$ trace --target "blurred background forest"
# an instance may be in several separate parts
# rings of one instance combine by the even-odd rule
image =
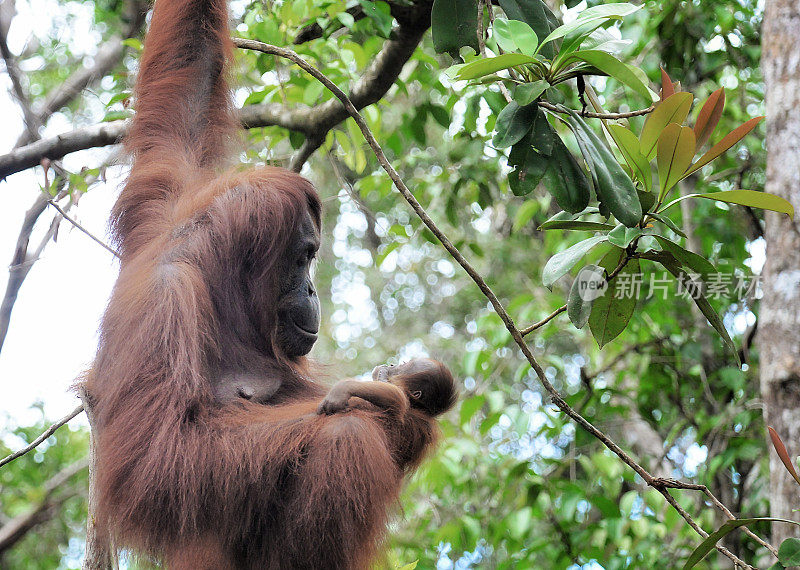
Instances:
[[[462,387],[459,405],[442,420],[443,446],[406,485],[401,516],[391,526],[387,568],[419,560],[418,568],[678,568],[701,539],[661,495],[555,408],[486,299],[394,191],[351,118],[334,125],[313,150],[300,134],[275,123],[245,131],[247,162],[286,165],[310,149],[303,172],[315,182],[324,200],[323,244],[315,278],[323,305],[323,330],[312,354],[331,379],[365,373],[377,364],[430,354],[450,364]],[[767,516],[769,468],[759,384],[759,348],[754,341],[760,293],[757,286],[741,299],[712,300],[741,354],[741,368],[691,302],[676,295],[673,282],[667,294],[642,295],[627,330],[601,350],[586,327],[577,331],[563,314],[528,337],[549,379],[573,406],[656,474],[706,484],[736,515]],[[363,109],[372,131],[415,196],[487,281],[521,325],[537,322],[564,304],[570,280],[560,280],[549,290],[541,285],[542,268],[550,256],[579,240],[574,233],[537,230],[558,208],[544,190],[518,197],[509,190],[507,157],[489,143],[503,99],[496,86],[480,91],[449,80],[442,73],[454,60],[435,51],[428,31],[380,102]],[[3,136],[9,147],[96,124],[117,125],[130,115],[129,98],[145,22],[142,0],[1,0],[0,23],[8,72],[3,84],[14,94],[1,108],[18,130]],[[764,112],[764,83],[759,67],[763,2],[752,0],[648,0],[619,27],[624,57],[660,86],[660,66],[701,101],[722,85],[728,100],[718,128],[721,134]],[[78,418],[37,449],[0,470],[0,568],[25,569],[79,568],[84,539],[88,427]],[[233,0],[236,34],[294,48],[341,86],[355,83],[383,46],[402,9],[413,11],[415,4],[313,0],[285,2]],[[0,395],[11,385],[23,392],[45,381],[58,404],[32,414],[15,405],[4,406],[0,456],[24,445],[80,402],[62,396],[80,368],[43,379],[35,361],[54,359],[47,346],[68,341],[46,335],[47,321],[59,321],[84,293],[49,282],[50,309],[33,330],[5,304]],[[101,285],[89,289],[100,310],[117,270],[111,255],[63,220],[58,231],[81,245],[40,256],[35,244],[51,242],[55,212],[35,191],[46,182],[41,166],[32,173],[10,175],[0,187],[3,197],[19,192],[27,199],[5,215],[0,260],[30,266],[72,254],[60,267]],[[686,244],[732,275],[759,276],[765,261],[763,212],[704,199],[669,211],[687,235]],[[126,172],[117,146],[70,154],[63,164],[69,174],[58,203],[105,241],[104,218]],[[259,106],[280,103],[290,108],[318,105],[332,98],[317,81],[271,56],[239,51],[235,73],[237,104]],[[763,123],[702,176],[684,180],[681,193],[765,187]],[[675,499],[710,533],[727,519],[701,493],[675,490]],[[607,111],[628,111],[649,105],[613,80],[591,80]],[[725,546],[752,564],[772,565],[766,550],[743,533],[726,536]],[[77,310],[65,320],[80,338],[95,333],[99,313]],[[37,221],[28,251],[19,259],[18,234],[27,209]],[[566,20],[587,7],[587,2],[548,2]],[[39,303],[35,289],[19,283],[19,309]],[[559,87],[566,105],[579,110],[574,80]],[[731,567],[728,559],[711,555],[699,567]],[[759,535],[769,536],[768,523],[752,526]],[[81,211],[99,193],[94,210]],[[70,91],[69,82],[90,75]],[[640,130],[644,117],[630,120]]]

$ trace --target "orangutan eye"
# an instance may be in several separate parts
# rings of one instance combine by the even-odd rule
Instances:
[[[418,390],[416,391],[414,391],[410,392],[410,396],[415,399],[420,399],[422,396],[422,392]]]

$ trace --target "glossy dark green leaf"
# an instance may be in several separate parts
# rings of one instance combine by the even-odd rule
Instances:
[[[626,265],[619,274],[609,281],[605,294],[594,301],[588,323],[593,336],[601,348],[614,339],[625,330],[634,312],[638,299],[637,291],[632,287],[627,287],[623,290],[617,291],[617,283],[632,283],[636,275],[640,273],[639,259],[633,259],[628,261]],[[599,265],[609,273],[614,271],[625,253],[623,249],[615,247],[603,257]]]
[[[599,137],[588,126],[583,119],[574,112],[570,111],[567,121],[578,141],[592,172],[595,188],[598,198],[620,222],[629,227],[634,227],[641,221],[642,210],[636,190],[629,176],[624,172],[611,151]]]
[[[456,58],[460,49],[465,46],[473,48],[477,54],[479,50],[477,14],[478,6],[478,0],[434,0],[431,15],[431,24],[434,49],[439,53],[449,53]]]
[[[557,136],[551,155],[548,160],[548,167],[545,173],[545,187],[554,197],[559,206],[566,211],[575,213],[583,210],[587,207],[591,194],[589,181],[580,165],[572,154]]]
[[[555,145],[561,143],[560,138],[548,121],[546,114],[538,110],[533,126],[530,138],[531,145],[540,153],[545,156],[551,156]]]
[[[550,287],[556,281],[565,274],[584,256],[595,246],[607,240],[607,236],[595,236],[584,240],[555,255],[548,260],[543,270],[543,283],[546,287]]]
[[[495,126],[496,133],[492,142],[496,148],[507,148],[512,146],[524,138],[533,127],[533,123],[538,113],[538,107],[535,105],[530,105],[523,107],[519,106],[516,102],[512,101],[501,111],[497,118]]]
[[[515,169],[509,174],[509,185],[513,193],[518,196],[525,196],[534,190],[545,174],[550,164],[550,159],[536,151],[530,144],[530,136],[527,136],[513,146],[509,154],[509,165]]]

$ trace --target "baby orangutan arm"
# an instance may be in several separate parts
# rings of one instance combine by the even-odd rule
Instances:
[[[349,399],[354,396],[367,401],[382,409],[386,410],[398,415],[403,415],[409,409],[409,402],[405,393],[395,385],[385,382],[364,382],[353,380],[343,380],[336,383],[319,406],[318,413],[329,415],[339,412],[347,408]]]

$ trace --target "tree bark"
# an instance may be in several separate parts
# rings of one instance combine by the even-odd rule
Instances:
[[[786,216],[769,212],[766,217],[766,232],[767,254],[759,319],[760,377],[766,424],[775,428],[789,448],[791,454],[800,454],[800,231],[797,224]],[[767,0],[763,31],[762,65],[766,86],[767,132],[767,180],[765,190],[788,199],[800,212],[800,115],[797,111],[800,106],[800,45],[796,42],[800,34],[800,4],[795,0]],[[792,510],[800,507],[800,489],[788,474],[770,445],[770,508],[772,516],[800,520],[800,515]],[[777,545],[789,536],[799,536],[797,528],[791,525],[774,523],[773,528],[773,542]]]

